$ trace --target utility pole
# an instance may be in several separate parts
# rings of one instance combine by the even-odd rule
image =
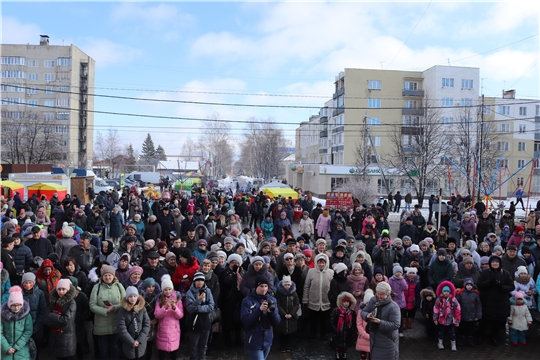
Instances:
[[[479,179],[478,184],[481,184],[482,175],[482,163],[483,143],[484,139],[483,135],[484,131],[484,95],[482,94],[481,102],[481,106],[480,110],[481,112],[480,117],[481,115],[480,130],[480,145],[478,148],[478,157],[479,161],[478,166],[478,173]],[[478,191],[478,200],[480,200],[480,191]]]
[[[368,165],[367,156],[368,153],[367,150],[368,132],[367,121],[367,111],[363,119],[364,125],[364,133],[363,146],[364,144],[363,153],[363,171],[362,175],[364,180],[366,179],[367,173],[366,175]]]

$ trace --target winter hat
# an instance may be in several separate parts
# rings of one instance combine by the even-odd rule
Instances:
[[[374,277],[377,273],[378,274],[384,275],[383,270],[379,267],[375,267],[373,273]]]
[[[193,282],[198,281],[196,280],[200,280],[205,281],[205,277],[204,273],[198,271],[194,274],[193,278]]]
[[[18,286],[12,286],[9,290],[8,308],[15,304],[24,304],[23,294],[22,293],[22,289]]]
[[[390,240],[390,236],[388,232],[386,231],[385,233],[386,228],[381,235],[381,239],[386,239]]]
[[[70,226],[66,226],[62,228],[62,234],[63,238],[69,238],[73,237],[74,233],[74,232],[73,228],[69,227]]]
[[[361,264],[357,262],[356,262],[351,265],[351,272],[355,272],[353,271],[358,268],[359,269],[363,271]]]
[[[230,230],[230,234],[233,236],[237,237],[238,234],[239,236],[240,230],[237,228],[233,228]]]
[[[219,256],[217,252],[212,251],[206,254],[206,259],[210,260],[211,261],[219,261]]]
[[[433,244],[434,241],[433,240],[431,237],[427,237],[423,239],[425,240],[423,241],[425,241],[429,244]]]
[[[497,256],[493,255],[489,258],[489,263],[491,267],[491,263],[494,261],[498,262],[499,264],[501,263],[501,259]]]
[[[136,232],[137,230],[137,226],[135,224],[131,224],[127,226],[129,227],[127,228],[131,228],[135,230]]]
[[[467,257],[463,259],[462,262],[465,265],[469,263],[472,264],[474,264],[474,259],[471,257]]]
[[[234,239],[233,239],[230,237],[225,237],[224,242],[224,244],[234,244]]]
[[[256,262],[260,262],[264,264],[264,259],[260,256],[255,256],[251,258],[251,264],[254,264]]]
[[[265,263],[270,263],[271,261],[270,257],[266,255],[264,255],[263,257],[262,255],[263,261],[264,259]]]
[[[363,303],[365,304],[369,303],[369,302],[374,296],[374,294],[372,290],[368,288],[364,294]]]
[[[521,231],[524,231],[524,228],[521,226],[519,225],[515,227],[515,232],[518,233]]]
[[[518,266],[516,271],[517,275],[521,274],[523,273],[528,274],[527,268],[524,266]]]
[[[113,266],[109,265],[106,265],[101,268],[101,274],[102,278],[105,274],[110,274],[115,275],[115,270]]]
[[[36,276],[31,272],[26,272],[22,277],[22,282],[20,283],[23,283],[27,281],[31,281],[31,282],[35,283],[36,279]]]
[[[517,251],[517,247],[514,245],[508,245],[507,247],[507,251],[510,250],[512,250]]]
[[[1,240],[2,245],[8,245],[14,242],[14,239],[13,238],[9,236],[4,236],[6,237],[2,237]]]
[[[429,243],[425,240],[421,240],[423,241],[420,241],[418,245],[419,245],[419,247],[425,246],[429,247]]]
[[[238,254],[232,253],[234,254],[229,255],[227,259],[227,264],[235,260],[240,264],[238,265],[242,265],[242,257]]]
[[[284,275],[281,282],[283,286],[288,285],[292,285],[292,283],[291,276]]]
[[[145,242],[144,244],[150,248],[150,249],[154,247],[155,245],[155,241],[151,239],[146,241]]]
[[[343,263],[337,263],[333,268],[333,269],[336,274],[340,274],[342,272],[347,270],[347,266]]]
[[[468,285],[469,284],[474,286],[474,282],[472,278],[468,277],[469,278],[465,278],[464,282],[464,286]]]
[[[410,241],[411,240],[410,236],[406,235],[404,237],[403,235],[402,241],[409,240]]]
[[[312,250],[308,249],[306,249],[302,251],[302,254],[306,257],[312,257]]]
[[[271,237],[266,240],[270,243],[277,243],[277,239],[275,237]]]
[[[192,258],[192,251],[188,248],[180,248],[178,251],[178,256],[189,260],[190,259]]]
[[[446,249],[442,248],[440,248],[437,252],[437,256],[446,256],[447,254],[447,253]]]
[[[401,239],[399,238],[395,238],[393,241],[393,245],[399,245],[397,244],[401,245],[403,244]]]
[[[236,244],[234,248],[234,252],[235,251],[239,248],[241,247],[245,249],[245,244],[244,244],[240,242]]]
[[[496,252],[498,250],[502,252],[504,252],[502,246],[498,245],[496,245],[495,247],[494,245],[493,252]]]
[[[364,248],[364,250],[366,246],[364,242],[362,241],[361,241],[357,244],[357,248]]]
[[[69,279],[63,278],[65,279],[60,279],[57,284],[56,287],[57,291],[60,287],[61,288],[69,290],[71,285],[71,281]]]
[[[339,239],[337,245],[337,246],[341,246],[346,247],[347,245],[347,241],[344,239]]]
[[[168,262],[170,258],[174,258],[172,257],[176,258],[176,254],[172,252],[168,252],[165,257],[166,262]]]
[[[202,244],[206,245],[208,244],[206,240],[204,239],[200,239],[199,241],[198,239],[197,246],[200,246]]]
[[[442,292],[447,292],[445,291],[451,292],[451,290],[449,286],[447,285],[442,288]]]
[[[496,234],[494,233],[489,233],[485,236],[488,238],[493,236],[496,237]]]
[[[470,256],[471,252],[471,251],[465,248],[462,248],[461,251],[462,256],[464,254],[469,254]]]
[[[485,256],[482,256],[480,259],[480,263],[489,263],[489,257]]]
[[[271,246],[269,242],[267,241],[262,241],[259,246],[259,249],[263,249],[265,247],[269,247]]]
[[[326,245],[326,240],[322,238],[318,239],[316,242],[316,246],[320,245],[318,244],[322,244]]]
[[[269,282],[266,276],[260,275],[258,275],[255,279],[255,288],[259,286],[264,284],[269,285]]]
[[[365,257],[365,252],[363,251],[359,251],[356,253],[356,257],[363,256],[361,257]]]
[[[378,283],[376,287],[376,292],[384,293],[385,294],[390,295],[392,291],[392,289],[390,285],[386,282],[382,281]]]
[[[289,258],[293,258],[294,260],[294,255],[291,253],[286,253],[285,255],[284,253],[283,259],[285,260]]]
[[[148,287],[153,286],[155,287],[156,283],[155,279],[151,277],[150,277],[146,279],[145,279],[142,284],[142,288],[145,289]]]
[[[256,234],[259,234],[263,232],[261,228],[256,228],[255,230]]]
[[[164,241],[160,241],[159,243],[158,241],[157,248],[159,249],[164,247],[166,248],[168,247],[166,242]]]
[[[164,290],[168,288],[174,289],[171,279],[170,275],[167,274],[162,276],[161,289]]]
[[[522,291],[515,291],[513,294],[515,299],[517,300],[518,299],[524,299],[524,295]]]
[[[405,271],[407,274],[412,273],[417,274],[418,270],[416,267],[405,267]]]
[[[410,247],[410,251],[418,251],[418,252],[420,251],[420,247],[416,244],[412,244]]]
[[[136,287],[134,286],[128,286],[125,291],[125,296],[126,300],[132,295],[140,296],[139,295],[139,293]]]
[[[223,251],[219,250],[221,251],[217,251],[217,254],[219,258],[223,258],[227,259],[227,254]]]
[[[139,273],[141,276],[143,272],[143,269],[141,267],[137,266],[132,266],[128,271],[128,277],[129,277],[134,273]]]
[[[399,265],[395,265],[393,268],[393,275],[396,275],[397,272],[399,272],[403,273],[403,268]]]
[[[329,260],[327,255],[323,253],[320,253],[316,255],[315,259],[315,263],[318,263],[319,260],[321,260],[325,262],[327,264],[329,264]]]

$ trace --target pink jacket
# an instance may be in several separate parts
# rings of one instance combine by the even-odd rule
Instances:
[[[367,324],[362,318],[362,317],[358,315],[357,318],[357,322],[358,336],[356,344],[356,350],[370,353],[370,334],[366,333],[365,329]]]
[[[330,231],[330,228],[331,216],[325,217],[321,214],[318,218],[316,226],[318,235],[321,238],[325,238]]]
[[[180,337],[181,333],[179,320],[184,316],[182,303],[176,291],[174,291],[168,300],[177,301],[176,310],[173,310],[171,306],[166,309],[160,305],[159,298],[156,304],[156,308],[154,313],[155,317],[158,321],[156,335],[156,346],[158,350],[169,352],[179,349],[180,343]]]
[[[347,281],[350,289],[350,293],[354,296],[358,304],[361,303],[364,297],[364,293],[369,287],[368,278],[364,275],[361,280],[359,279],[355,276],[351,274],[347,276]],[[362,292],[357,296],[353,293],[358,290]]]
[[[524,236],[519,234],[516,232],[514,232],[509,239],[507,246],[512,245],[514,245],[519,249],[522,242]]]

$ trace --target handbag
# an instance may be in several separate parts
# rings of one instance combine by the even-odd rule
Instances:
[[[37,356],[37,347],[35,342],[33,338],[31,336],[28,343],[28,344],[30,356],[30,360],[36,360]]]
[[[214,308],[210,314],[210,318],[212,325],[221,321],[221,311],[219,308],[215,307]]]

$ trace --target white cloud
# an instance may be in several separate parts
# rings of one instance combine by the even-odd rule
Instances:
[[[104,67],[112,65],[125,65],[140,57],[143,54],[141,50],[122,44],[118,44],[106,39],[102,39],[91,37],[83,38],[81,45],[79,47],[86,53],[96,60],[96,67]]]
[[[42,29],[38,25],[34,24],[27,23],[23,23],[17,19],[12,17],[2,17],[2,44],[24,44],[39,45],[39,35],[44,34]]]

